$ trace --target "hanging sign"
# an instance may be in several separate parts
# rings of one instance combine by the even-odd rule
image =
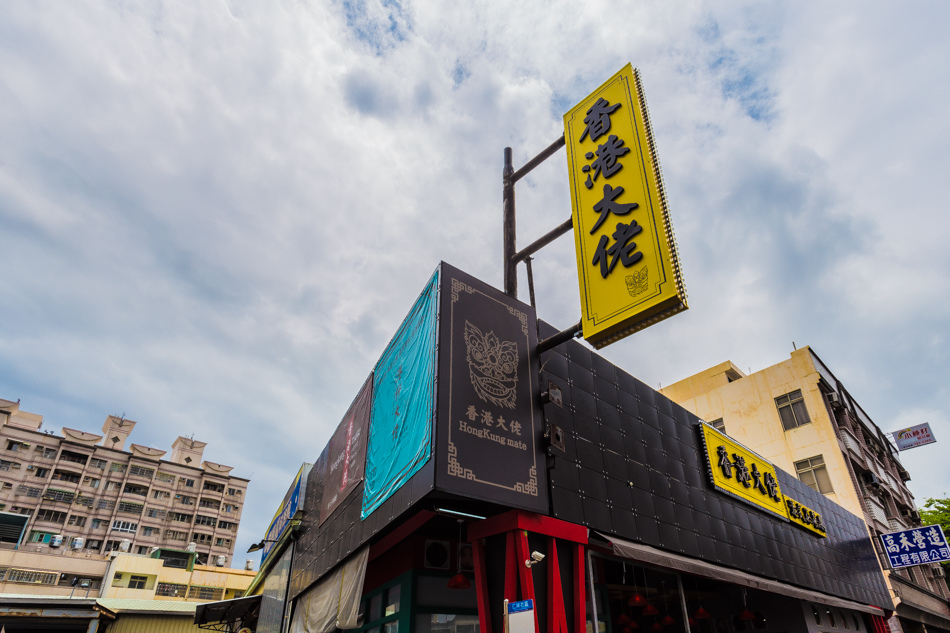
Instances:
[[[944,534],[940,525],[932,525],[923,527],[883,534],[880,537],[892,568],[896,569],[930,563],[950,561],[950,551]]]
[[[686,296],[652,131],[638,72],[628,65],[563,116],[572,199],[572,216],[575,239],[582,312],[583,337],[595,347],[600,348],[686,309]]]
[[[899,451],[901,451],[936,442],[928,423],[924,423],[919,425],[900,430],[893,433],[893,436]]]

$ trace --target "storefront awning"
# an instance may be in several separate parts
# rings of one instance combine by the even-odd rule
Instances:
[[[236,599],[198,604],[196,608],[194,622],[199,628],[220,631],[235,631],[242,627],[255,625],[259,614],[262,596],[256,595]]]
[[[867,605],[790,585],[779,581],[767,579],[741,571],[660,550],[653,547],[598,533],[599,536],[610,543],[615,554],[624,558],[660,567],[668,568],[708,578],[830,606],[854,610],[883,617],[884,612],[881,608]]]

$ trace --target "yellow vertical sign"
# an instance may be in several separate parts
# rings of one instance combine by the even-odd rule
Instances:
[[[687,308],[686,296],[653,137],[638,73],[629,64],[564,116],[565,136],[572,195],[572,215],[576,247],[584,338],[595,347],[600,348]]]

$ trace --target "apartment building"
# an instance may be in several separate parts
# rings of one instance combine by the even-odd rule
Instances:
[[[187,550],[197,553],[197,563],[222,567],[230,565],[249,480],[231,475],[232,467],[201,460],[206,443],[180,436],[174,441],[167,460],[165,450],[126,443],[137,422],[120,417],[108,415],[99,434],[63,427],[60,435],[42,429],[43,417],[20,410],[19,403],[0,399],[0,548],[16,547],[26,551],[68,550],[98,554],[117,551],[148,555],[157,548]]]
[[[890,440],[809,346],[795,350],[787,361],[747,375],[729,360],[662,389],[661,393],[750,448],[853,513],[864,518],[898,611],[889,621],[893,633],[922,633],[927,626],[950,630],[950,595],[939,564],[924,565],[897,570],[890,569],[878,535],[921,525],[913,496],[905,483],[911,478]]]

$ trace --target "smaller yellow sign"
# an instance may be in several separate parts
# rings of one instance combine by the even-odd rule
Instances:
[[[595,347],[600,348],[686,309],[686,296],[652,131],[638,72],[629,64],[563,116],[572,201],[572,213],[581,300],[583,337]]]
[[[788,520],[785,499],[779,485],[775,468],[771,463],[706,423],[701,423],[701,430],[708,461],[709,475],[714,486],[720,491],[775,514],[784,520]]]
[[[795,500],[785,496],[784,500],[788,517],[791,522],[822,537],[827,537],[827,529],[820,514],[802,504]]]

